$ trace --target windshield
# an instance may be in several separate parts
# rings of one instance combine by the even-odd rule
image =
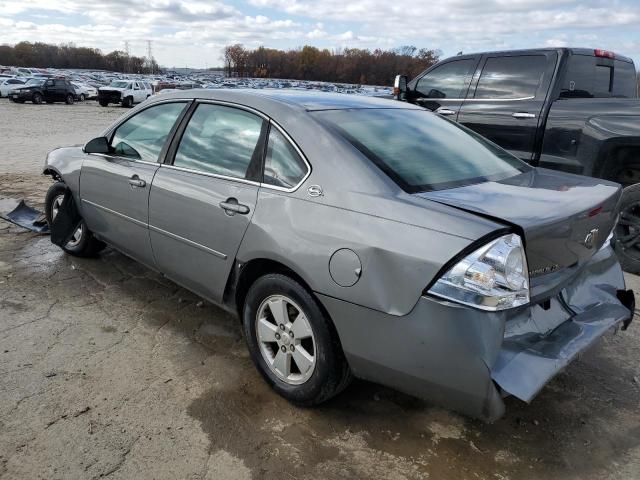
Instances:
[[[113,81],[110,85],[111,87],[120,88],[129,88],[129,83],[124,81]]]
[[[45,79],[31,79],[25,84],[28,86],[37,86],[42,85],[45,81]]]
[[[359,110],[331,110],[314,112],[315,116],[346,139],[381,169],[402,188],[409,193],[449,188],[484,181],[499,180],[516,175],[531,168],[526,164],[499,147],[471,131],[427,111],[403,109],[363,109]]]

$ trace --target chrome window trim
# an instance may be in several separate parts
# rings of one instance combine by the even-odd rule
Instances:
[[[306,174],[294,187],[288,188],[275,186],[262,182],[255,182],[255,181],[208,172],[165,164],[160,164],[160,168],[164,167],[186,172],[237,182],[288,193],[295,192],[305,182],[312,172],[312,167],[302,151],[287,132],[280,125],[267,115],[258,110],[248,106],[232,102],[216,100],[202,99],[195,98],[191,100],[199,104],[206,104],[226,106],[232,108],[236,108],[250,112],[260,117],[278,130],[293,147],[300,156],[307,168]],[[176,151],[178,151],[180,145],[178,144]],[[268,145],[268,135],[266,139]],[[175,163],[175,155],[173,160]]]
[[[535,99],[535,96],[527,96],[529,97],[509,98],[479,98],[481,99],[473,98],[439,98],[421,97],[415,100],[420,101],[465,101],[463,102],[472,101],[476,101],[480,102],[485,101],[495,101],[499,102],[504,101],[519,101],[530,100]]]
[[[227,255],[217,251],[199,243],[193,241],[186,238],[160,228],[149,224],[148,227],[151,230],[179,241],[199,249],[225,260],[227,259]]]

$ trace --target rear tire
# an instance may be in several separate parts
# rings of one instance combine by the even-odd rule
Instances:
[[[636,274],[640,273],[640,184],[635,184],[624,188],[620,208],[620,219],[615,230],[614,248],[623,269],[627,272]]]
[[[70,105],[74,103],[74,96],[72,94],[68,94],[66,97],[65,102],[68,105]]]
[[[252,360],[267,383],[280,395],[291,402],[303,406],[311,406],[319,404],[338,394],[348,385],[352,377],[334,326],[310,292],[295,280],[285,275],[275,273],[266,275],[256,280],[247,293],[242,314],[244,333]]]
[[[94,257],[105,248],[106,244],[96,239],[88,228],[83,219],[74,236],[62,249],[67,253],[75,256],[84,257]],[[57,182],[48,189],[45,199],[45,215],[47,222],[50,226],[57,212],[56,202],[61,201],[68,187],[62,182]]]
[[[85,94],[80,94],[79,99],[80,102],[84,102],[86,99],[86,98]]]

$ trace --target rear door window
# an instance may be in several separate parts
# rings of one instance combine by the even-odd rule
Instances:
[[[265,161],[264,176],[264,183],[270,185],[286,189],[291,189],[298,185],[308,172],[308,168],[306,164],[294,147],[280,131],[276,128],[272,126],[269,136]]]
[[[261,134],[266,127],[266,123],[261,117],[241,109],[211,104],[201,104],[197,108],[186,127],[175,156],[174,166],[229,177],[243,179],[256,178],[261,167],[262,150]]]
[[[449,62],[433,69],[422,77],[417,83],[416,88],[416,92],[427,98],[452,98],[454,99],[463,97],[471,79],[472,71],[476,61],[473,59],[463,59]]]
[[[492,57],[488,58],[484,66],[476,89],[474,99],[521,99],[534,97],[541,82],[547,66],[547,58],[543,55],[527,55],[523,56],[514,56]]]

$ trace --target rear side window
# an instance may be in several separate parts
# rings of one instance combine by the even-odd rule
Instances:
[[[607,59],[588,55],[578,55],[574,54],[569,59],[565,76],[562,84],[560,96],[564,98],[598,98],[613,97],[632,98],[636,97],[637,87],[636,72],[632,63],[616,60]]]
[[[175,122],[185,108],[186,103],[168,103],[147,108],[124,122],[117,128],[112,139],[111,144],[114,154],[123,157],[150,162],[157,162],[160,153]]]
[[[263,182],[270,185],[287,189],[293,188],[300,183],[307,173],[308,169],[305,163],[293,146],[277,128],[272,127],[270,131],[265,161],[264,176]]]
[[[514,99],[534,97],[546,69],[548,59],[543,55],[528,55],[524,56],[509,56],[488,58],[482,71],[476,90],[474,98],[479,99]]]
[[[180,142],[175,156],[174,165],[180,167],[218,175],[243,179],[254,178],[256,169],[260,168],[262,151],[260,139],[265,123],[262,118],[249,112],[235,108],[217,105],[200,104],[197,108],[190,120]]]
[[[364,109],[350,110],[319,111],[312,113],[347,140],[407,192],[411,193],[430,190],[437,190],[486,181],[508,178],[530,168],[526,164],[499,147],[473,132],[430,112],[405,109]]]
[[[472,70],[475,64],[474,59],[465,59],[463,60],[452,61],[435,68],[422,77],[418,82],[416,86],[416,91],[424,97],[431,98],[460,98],[464,95],[470,81]]]

